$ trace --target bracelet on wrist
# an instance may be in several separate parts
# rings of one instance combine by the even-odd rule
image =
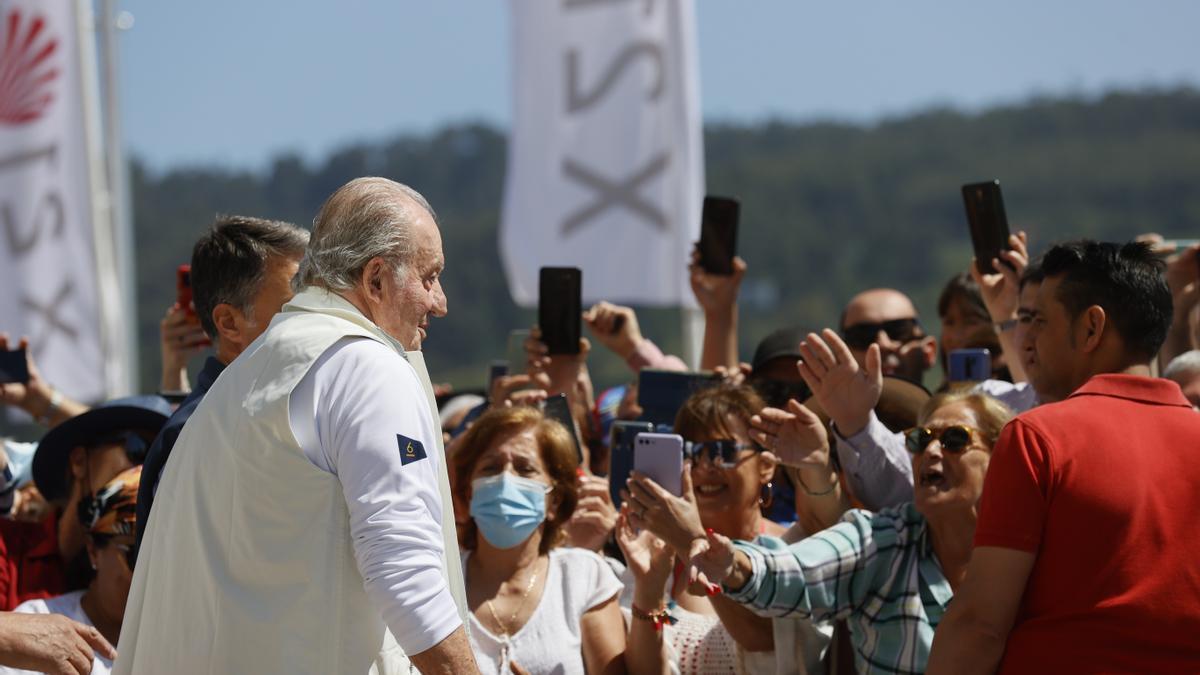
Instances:
[[[661,632],[665,625],[675,625],[678,619],[671,614],[665,606],[661,606],[655,610],[651,611],[647,611],[640,608],[636,604],[631,604],[631,614],[633,618],[653,623],[656,631]]]
[[[51,388],[51,395],[46,408],[42,414],[36,418],[38,422],[48,427],[51,426],[53,416],[59,411],[63,398],[62,393],[56,389]]]
[[[826,496],[834,492],[838,484],[836,475],[828,489],[819,492],[815,492],[809,489],[797,471],[795,476],[805,494],[812,497]]]

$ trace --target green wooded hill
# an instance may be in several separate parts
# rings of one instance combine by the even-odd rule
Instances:
[[[740,251],[750,267],[742,293],[741,352],[748,359],[757,340],[777,326],[796,323],[816,328],[835,323],[841,306],[856,290],[879,285],[895,286],[912,294],[929,326],[936,326],[935,301],[942,283],[968,265],[971,249],[958,188],[964,182],[1001,178],[1012,227],[1027,229],[1036,251],[1052,241],[1079,236],[1124,240],[1151,230],[1174,238],[1200,235],[1200,90],[1114,92],[1097,99],[1039,99],[973,114],[939,108],[866,126],[833,122],[712,125],[705,132],[708,189],[713,193],[738,196],[742,201]],[[309,225],[322,201],[348,179],[380,174],[412,185],[428,197],[439,213],[448,265],[444,279],[451,315],[433,323],[426,353],[434,378],[461,387],[481,387],[489,359],[503,358],[508,331],[531,324],[533,312],[516,308],[507,292],[497,250],[497,228],[505,165],[504,131],[484,125],[463,125],[425,136],[405,136],[342,148],[317,165],[283,155],[264,173],[234,172],[217,168],[188,168],[153,175],[134,162],[132,181],[136,235],[143,389],[155,390],[158,376],[158,321],[174,297],[174,267],[189,259],[192,242],[217,213],[246,213]],[[644,332],[671,351],[681,348],[678,312],[649,309],[641,314]],[[592,369],[598,385],[615,384],[627,376],[613,358],[597,358]]]

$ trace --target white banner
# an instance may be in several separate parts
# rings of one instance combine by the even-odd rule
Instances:
[[[685,273],[693,240],[697,239],[704,185],[702,135],[697,76],[694,8],[690,0],[512,0],[514,109],[501,228],[501,250],[511,292],[518,305],[536,305],[540,266],[572,266],[582,268],[584,302],[606,300],[656,306],[695,305]]]
[[[14,340],[27,335],[40,372],[51,384],[73,398],[90,402],[100,401],[122,385],[122,351],[105,345],[119,345],[115,317],[102,315],[101,307],[119,307],[113,264],[113,245],[105,206],[92,197],[104,183],[96,162],[94,110],[94,52],[89,28],[82,30],[76,0],[0,0],[0,329]],[[97,274],[100,260],[107,273]]]

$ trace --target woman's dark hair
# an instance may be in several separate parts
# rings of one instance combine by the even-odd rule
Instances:
[[[754,389],[747,385],[731,385],[724,384],[701,390],[687,399],[676,415],[674,431],[688,441],[697,441],[714,434],[732,435],[726,420],[730,415],[744,419],[748,424],[750,418],[766,406],[764,401]]]
[[[495,442],[527,430],[533,430],[545,469],[551,480],[552,494],[558,501],[552,512],[547,514],[539,550],[543,555],[559,543],[562,537],[561,528],[574,512],[578,499],[578,462],[570,432],[560,423],[548,417],[539,409],[527,406],[516,406],[509,408],[495,408],[482,415],[464,434],[460,442],[460,448],[453,458],[454,493],[464,499],[471,492],[471,475],[478,460]],[[462,546],[472,551],[476,545],[477,527],[472,519],[462,523]]]
[[[961,299],[966,309],[970,312],[990,322],[990,317],[978,285],[969,273],[963,272],[951,278],[942,290],[937,303],[937,309],[939,317],[945,317],[949,310],[951,303],[957,299]]]
[[[1042,269],[1046,279],[1062,278],[1055,297],[1073,320],[1093,305],[1102,307],[1131,354],[1140,359],[1152,359],[1164,342],[1173,317],[1172,295],[1164,277],[1165,264],[1152,250],[1149,244],[1136,242],[1122,244],[1079,240],[1054,246],[1043,256]]]

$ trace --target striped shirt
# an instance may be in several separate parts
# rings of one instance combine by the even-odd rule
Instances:
[[[876,513],[855,509],[846,513],[841,523],[789,546],[777,538],[759,537],[756,544],[740,541],[734,545],[751,559],[752,573],[742,589],[725,588],[727,596],[765,616],[776,617],[799,615],[818,621],[845,619],[849,625],[858,673],[924,673],[935,630],[953,594],[934,554],[925,518],[910,503]]]

